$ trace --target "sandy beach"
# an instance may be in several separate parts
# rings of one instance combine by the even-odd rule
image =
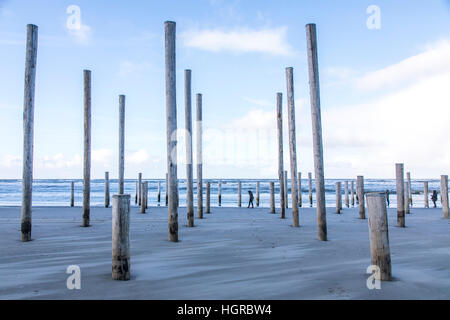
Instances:
[[[290,208],[285,221],[269,213],[269,208],[212,208],[212,214],[205,214],[205,219],[195,221],[196,228],[186,228],[186,208],[179,208],[179,243],[168,242],[167,208],[150,208],[145,215],[139,213],[136,207],[131,208],[131,281],[111,281],[111,208],[91,208],[92,227],[80,228],[81,208],[33,208],[33,242],[20,242],[20,207],[1,207],[0,212],[0,245],[2,249],[2,260],[0,264],[0,299],[398,299],[450,299],[450,253],[449,220],[443,219],[441,209],[411,208],[411,214],[406,216],[406,228],[396,228],[396,208],[388,209],[393,281],[381,283],[381,290],[369,290],[366,285],[367,277],[366,270],[370,263],[369,237],[367,220],[358,219],[357,208],[344,208],[341,215],[337,215],[334,208],[327,208],[328,242],[317,241],[316,208],[300,208],[300,228],[293,228]],[[68,290],[66,286],[67,275],[66,268],[70,265],[78,265],[81,269],[81,290]]]

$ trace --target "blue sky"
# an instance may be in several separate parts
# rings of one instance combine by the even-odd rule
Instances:
[[[93,177],[101,177],[109,170],[113,179],[117,176],[118,94],[126,94],[126,178],[134,177],[141,171],[148,177],[164,177],[165,168],[164,20],[177,21],[177,76],[178,128],[184,128],[183,69],[192,69],[194,93],[203,93],[203,125],[205,129],[204,172],[206,178],[219,177],[265,178],[276,177],[275,112],[276,91],[285,93],[285,67],[294,66],[297,130],[298,167],[305,173],[312,170],[312,148],[306,54],[305,23],[317,23],[318,34],[326,176],[330,178],[351,177],[362,174],[368,177],[394,177],[394,162],[403,162],[415,177],[435,177],[449,170],[450,146],[446,140],[449,93],[443,83],[450,78],[450,1],[224,1],[219,0],[171,1],[41,1],[0,0],[0,108],[2,115],[0,122],[0,178],[17,178],[21,177],[23,85],[26,23],[39,25],[39,39],[35,121],[35,178],[79,178],[82,174],[82,69],[92,69],[92,121]],[[71,4],[80,7],[82,28],[76,31],[67,29],[66,22],[70,15],[66,11]],[[367,29],[366,22],[370,15],[365,11],[371,4],[380,7],[381,29]],[[186,176],[181,159],[184,152],[184,137],[179,137],[180,177]],[[285,166],[288,166],[287,134],[285,140]]]

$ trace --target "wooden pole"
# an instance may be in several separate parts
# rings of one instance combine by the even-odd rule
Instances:
[[[270,182],[270,212],[271,214],[275,214],[275,203],[274,186],[274,182]]]
[[[177,141],[176,137],[177,127],[176,85],[176,23],[171,21],[165,21],[165,50],[166,72],[166,105],[167,127],[167,161],[168,183],[168,209],[169,221],[168,225],[169,233],[169,241],[178,242],[178,207],[177,202],[178,198],[177,179]]]
[[[313,205],[312,187],[312,174],[310,171],[308,174],[308,187],[309,189],[308,194],[310,205],[311,208]]]
[[[282,93],[277,93],[277,127],[278,149],[278,174],[280,189],[280,214],[282,219],[285,219],[285,195],[286,189],[285,191],[284,176],[284,169],[283,146],[283,137],[282,114]]]
[[[222,182],[223,181],[219,180],[218,185],[218,205],[221,206],[222,194],[221,195],[222,190],[221,192],[221,186]]]
[[[326,241],[327,237],[326,212],[325,191],[324,170],[323,154],[322,131],[321,116],[320,97],[319,74],[317,48],[316,24],[307,24],[306,27],[309,74],[311,109],[313,140],[313,146],[316,188],[317,215],[318,227],[318,236],[319,240]]]
[[[208,182],[210,181],[206,182],[206,213],[209,214],[211,213],[210,208],[210,182]]]
[[[287,175],[288,177],[287,173],[288,173],[285,169],[284,176],[284,184],[285,194],[284,192],[285,200],[285,207],[288,208],[288,196],[289,192],[288,185],[288,180]]]
[[[130,219],[129,221],[130,203],[130,195],[113,195],[112,208],[112,280],[130,280],[130,252],[129,229]]]
[[[118,194],[124,194],[124,160],[125,138],[125,95],[120,95],[119,98],[119,164],[118,187]]]
[[[105,172],[105,177],[104,181],[105,187],[105,196],[104,198],[105,202],[105,208],[108,208],[110,204],[110,193],[109,176],[109,172]]]
[[[197,216],[199,219],[203,219],[203,185],[202,168],[203,170],[202,161],[202,95],[197,93],[196,98],[196,149],[197,157],[196,155],[197,167]]]
[[[449,217],[449,211],[448,192],[448,175],[441,175],[441,198],[443,211],[443,215],[445,219],[448,219]]]
[[[357,193],[359,201],[359,215],[361,219],[365,219],[365,209],[364,190],[364,180],[363,176],[357,176]]]
[[[405,227],[405,209],[404,196],[405,192],[404,185],[404,164],[400,163],[396,163],[396,186],[397,208],[397,223],[398,227]]]
[[[409,204],[408,207],[413,205],[412,198],[412,189],[411,180],[411,176],[410,172],[407,172],[408,191],[408,200]]]
[[[341,182],[336,182],[336,213],[339,214],[341,213],[342,202],[341,193]]]
[[[353,207],[355,203],[354,194],[354,181],[351,181],[351,203],[352,207]]]
[[[83,218],[82,227],[89,227],[90,223],[90,191],[91,147],[91,71],[87,70],[84,70],[84,155],[83,168],[84,172],[83,191]]]
[[[158,185],[157,198],[158,205],[160,205],[161,199],[161,181],[158,181]]]
[[[147,210],[148,206],[148,182],[147,180],[144,184],[144,193],[145,207]]]
[[[194,219],[193,180],[193,164],[192,141],[192,116],[191,75],[191,70],[185,70],[184,74],[185,76],[185,113],[186,147],[186,195],[187,217],[187,227],[194,227]]]
[[[256,203],[257,207],[259,207],[260,199],[260,182],[257,182],[256,185]]]
[[[294,89],[293,68],[289,66],[286,70],[287,98],[288,108],[288,117],[289,139],[290,161],[291,185],[292,212],[293,224],[294,227],[299,227],[299,215],[298,200],[297,177],[297,162],[296,139],[295,114]]]
[[[143,214],[146,212],[145,200],[144,196],[145,192],[145,189],[144,182],[141,182],[140,191],[140,213]]]
[[[242,205],[241,189],[241,183],[239,180],[238,185],[238,207],[241,207]]]
[[[37,51],[38,43],[38,26],[29,24],[27,28],[26,57],[25,66],[24,95],[23,124],[24,135],[23,138],[23,165],[22,188],[21,226],[21,238],[23,242],[31,241],[32,221],[32,195],[33,173],[34,125],[35,80],[36,76]]]
[[[74,183],[75,182],[71,181],[71,190],[70,205],[72,207],[74,207]]]
[[[405,189],[404,195],[405,213],[408,214],[410,214],[409,194],[409,185],[407,181],[405,182],[404,183],[404,191]]]
[[[349,202],[349,188],[348,188],[349,186],[348,181],[345,181],[345,204],[348,209],[350,205]]]
[[[425,181],[424,184],[424,206],[425,208],[429,208],[429,204],[428,193],[429,195],[428,188],[428,181]]]
[[[138,173],[138,203],[139,207],[141,204],[141,198],[142,190],[141,192],[142,184],[142,173]]]
[[[386,199],[384,194],[380,193],[369,193],[367,196],[367,201],[368,221],[370,236],[371,264],[380,267],[380,280],[391,281],[391,263],[389,242],[388,229],[388,224],[386,204]]]
[[[299,207],[302,207],[302,197],[301,176],[301,172],[298,172],[298,199]]]

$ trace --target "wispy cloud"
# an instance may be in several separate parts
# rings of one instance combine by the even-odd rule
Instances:
[[[246,97],[242,98],[247,102],[253,105],[265,107],[272,107],[274,106],[274,102],[271,102],[267,100],[263,99],[255,99]]]
[[[82,24],[79,29],[68,29],[66,28],[69,34],[75,39],[77,43],[84,45],[88,45],[90,43],[91,37],[91,33],[92,33],[91,29],[92,28],[87,25]]]
[[[131,74],[134,74],[149,70],[151,67],[151,63],[147,62],[148,61],[134,62],[129,60],[125,60],[121,62],[120,61],[119,70],[119,76],[123,77],[127,76]]]
[[[185,32],[181,35],[185,46],[213,52],[230,51],[228,52],[242,53],[255,52],[286,56],[295,53],[293,49],[289,44],[287,40],[287,27],[279,27],[277,28],[266,28],[258,30],[254,30],[246,28],[235,29],[226,31],[217,29],[194,30],[194,29]]]

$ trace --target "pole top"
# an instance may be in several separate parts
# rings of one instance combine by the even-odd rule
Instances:
[[[113,194],[113,199],[130,199],[131,196],[128,194],[115,194],[114,196]]]
[[[371,193],[366,193],[365,196],[368,197],[385,197],[385,193],[381,192],[369,192]]]

